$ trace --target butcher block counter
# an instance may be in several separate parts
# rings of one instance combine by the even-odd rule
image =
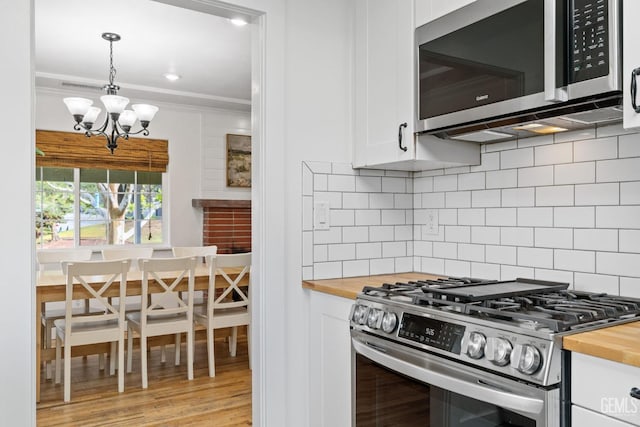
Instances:
[[[405,282],[409,280],[433,280],[442,276],[438,276],[424,273],[409,272],[411,273],[401,273],[381,275],[367,276],[318,280],[307,280],[302,282],[303,288],[309,289],[351,299],[355,299],[358,294],[366,286],[379,286],[385,283]]]
[[[633,366],[640,367],[640,321],[637,321],[624,324],[571,335],[563,338],[563,348],[567,350]]]

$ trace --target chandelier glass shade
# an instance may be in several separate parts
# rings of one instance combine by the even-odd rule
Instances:
[[[97,119],[102,110],[94,106],[92,100],[79,97],[68,97],[63,100],[69,112],[73,117],[75,121],[74,129],[78,131],[84,131],[87,137],[101,135],[105,137],[107,141],[106,147],[113,153],[118,146],[117,142],[120,138],[127,140],[130,135],[141,134],[145,136],[149,135],[148,127],[159,108],[148,104],[132,104],[130,110],[126,108],[129,103],[129,98],[116,95],[120,87],[114,84],[116,70],[113,65],[113,42],[118,41],[122,38],[116,33],[103,33],[102,38],[108,41],[110,46],[110,59],[109,82],[102,88],[108,93],[100,97],[106,112],[104,122],[99,127],[94,128]],[[141,127],[138,131],[132,131],[134,124],[138,121]]]

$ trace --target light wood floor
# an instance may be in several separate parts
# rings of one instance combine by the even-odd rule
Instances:
[[[248,361],[246,337],[239,334],[237,356],[233,358],[229,356],[227,343],[218,337],[215,344],[216,364],[216,378],[208,377],[206,341],[198,339],[196,346],[194,369],[194,380],[188,382],[186,370],[186,348],[183,340],[181,355],[183,359],[181,365],[177,367],[173,364],[174,346],[167,346],[166,363],[161,363],[159,346],[152,348],[149,354],[148,375],[149,388],[142,391],[140,372],[140,352],[134,348],[133,363],[133,372],[125,375],[125,393],[117,393],[117,375],[108,376],[108,368],[104,371],[98,370],[98,357],[94,355],[86,357],[75,357],[72,361],[72,372],[71,403],[63,404],[63,386],[54,384],[52,380],[46,380],[42,371],[41,401],[37,406],[37,426],[53,426],[251,426],[251,372],[248,368]]]

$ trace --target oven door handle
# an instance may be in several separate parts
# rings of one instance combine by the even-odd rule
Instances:
[[[433,369],[426,369],[384,353],[376,348],[352,338],[352,344],[356,352],[385,367],[423,382],[465,396],[471,396],[475,399],[499,406],[506,409],[526,414],[539,415],[544,409],[544,400],[519,395],[507,391],[502,388],[498,389],[486,383],[472,382],[445,374]]]

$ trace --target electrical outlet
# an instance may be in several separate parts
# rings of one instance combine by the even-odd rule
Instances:
[[[434,209],[427,209],[425,213],[426,217],[425,225],[423,227],[423,234],[430,235],[437,235],[439,232],[438,214],[438,210]]]

